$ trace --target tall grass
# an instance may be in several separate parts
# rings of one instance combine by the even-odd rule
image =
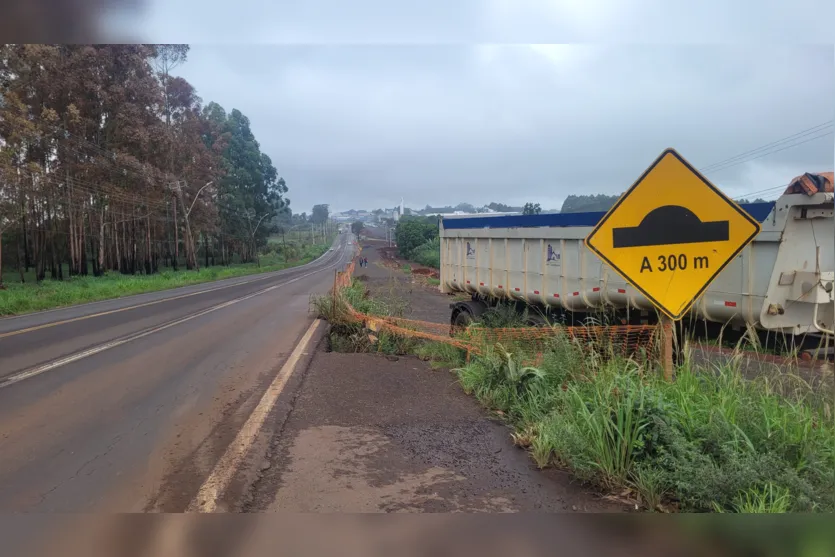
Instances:
[[[655,509],[664,501],[683,510],[737,512],[828,511],[835,509],[835,435],[831,403],[825,393],[816,392],[796,376],[783,375],[746,381],[735,363],[705,368],[695,367],[686,360],[677,371],[675,383],[665,382],[655,370],[612,354],[590,356],[578,343],[557,337],[542,357],[542,363],[523,380],[513,366],[530,359],[522,347],[504,351],[489,350],[455,371],[463,388],[491,409],[499,410],[514,427],[517,443],[528,448],[539,466],[557,465],[571,469],[581,478],[607,488],[631,489],[647,508]]]
[[[0,316],[14,315],[90,302],[167,289],[217,280],[280,270],[309,263],[326,252],[330,245],[306,246],[298,260],[285,263],[282,256],[270,255],[261,257],[261,266],[252,263],[221,267],[201,267],[199,271],[167,270],[151,275],[125,275],[111,271],[102,277],[78,276],[61,281],[45,280],[40,283],[32,282],[23,283],[15,282],[6,283],[6,290],[0,290]]]

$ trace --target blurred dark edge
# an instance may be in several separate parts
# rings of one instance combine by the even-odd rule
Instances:
[[[88,557],[96,555],[135,557],[194,556],[323,555],[374,557],[465,555],[514,557],[566,555],[572,556],[639,555],[643,557],[696,556],[778,556],[821,557],[835,554],[835,535],[830,516],[794,515],[759,517],[754,516],[676,515],[591,516],[528,514],[504,515],[138,515],[13,515],[0,518],[0,534],[4,555],[61,555],[65,557]]]
[[[0,36],[4,43],[85,43],[125,41],[132,42],[130,38],[123,33],[115,33],[109,32],[107,16],[111,16],[116,13],[139,13],[146,0],[0,0]]]

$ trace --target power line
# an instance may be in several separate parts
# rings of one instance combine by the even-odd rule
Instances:
[[[738,200],[751,196],[758,195],[763,195],[776,193],[780,190],[783,190],[788,187],[788,183],[780,186],[776,186],[757,191],[746,193],[738,196],[733,199]]]
[[[710,171],[711,168],[722,165],[740,158],[757,152],[772,146],[775,146],[789,140],[807,135],[811,133],[815,133],[824,129],[832,126],[834,121],[829,119],[829,121],[819,124],[783,138],[764,145],[760,147],[744,152],[729,158],[712,164],[700,169],[700,171]]]
[[[833,134],[833,122],[829,121],[814,127],[803,130],[792,135],[759,147],[707,166],[699,170],[704,173],[712,173],[754,160],[828,136]]]

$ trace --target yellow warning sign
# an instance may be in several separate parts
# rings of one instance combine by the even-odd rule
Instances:
[[[759,223],[706,179],[673,149],[667,149],[621,197],[586,238],[585,245],[648,298],[664,313],[673,319],[680,319],[721,271],[760,231]]]

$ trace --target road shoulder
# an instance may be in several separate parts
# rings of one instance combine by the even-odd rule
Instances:
[[[590,493],[559,470],[537,470],[526,453],[512,444],[508,427],[487,417],[476,401],[464,394],[454,377],[445,371],[432,370],[428,364],[416,358],[328,352],[326,342],[322,342],[301,382],[287,421],[272,439],[272,452],[244,510],[256,512],[508,512],[520,511],[597,512],[622,510]]]

